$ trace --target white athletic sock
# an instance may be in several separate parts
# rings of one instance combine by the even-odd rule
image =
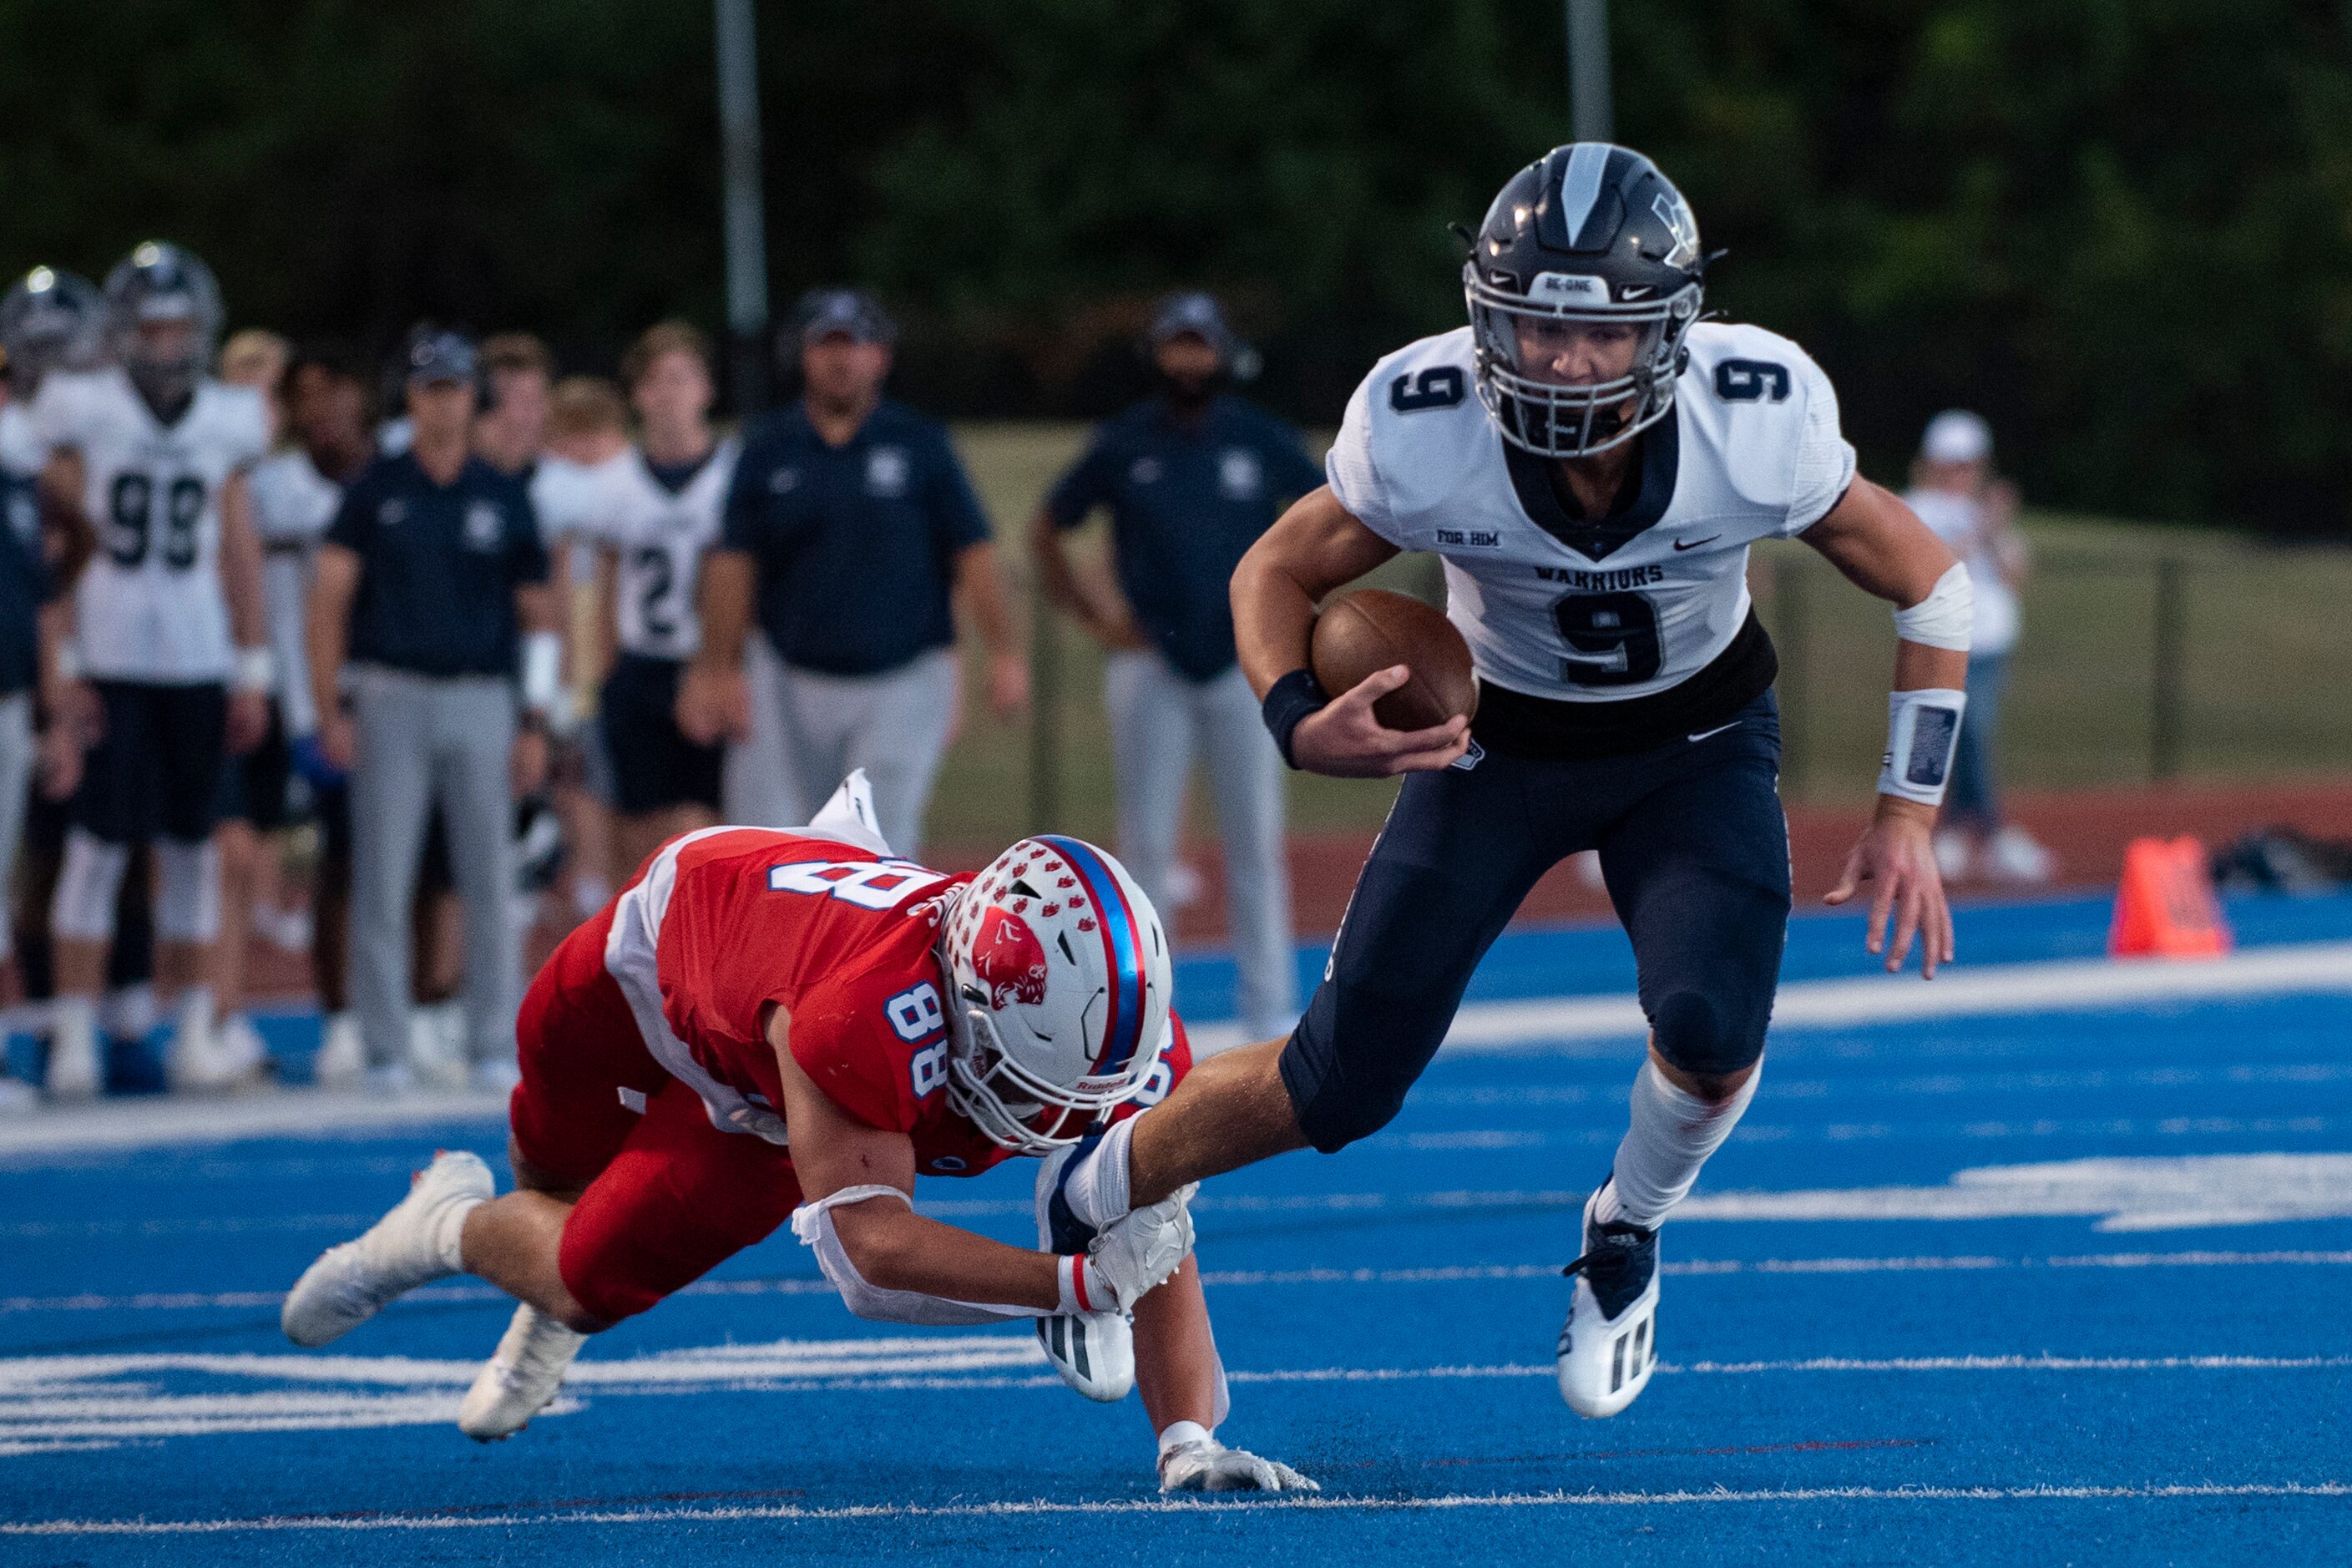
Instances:
[[[437,1218],[432,1240],[436,1256],[453,1273],[467,1273],[462,1253],[462,1235],[467,1218],[484,1200],[477,1198],[466,1198],[450,1202]]]
[[[1760,1076],[1760,1066],[1727,1100],[1711,1105],[1669,1083],[1646,1058],[1632,1088],[1630,1128],[1616,1152],[1612,1178],[1595,1209],[1595,1219],[1654,1228],[1689,1192],[1706,1161],[1729,1135],[1753,1097]]]
[[[1130,1211],[1129,1152],[1136,1118],[1129,1117],[1113,1125],[1089,1159],[1070,1173],[1064,1192],[1076,1218],[1100,1231],[1122,1218]]]

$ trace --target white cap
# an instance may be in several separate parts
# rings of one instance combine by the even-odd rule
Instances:
[[[1968,463],[1986,460],[1991,456],[1992,441],[1990,427],[1983,418],[1970,411],[1953,409],[1938,413],[1929,422],[1922,437],[1921,457],[1935,462]]]

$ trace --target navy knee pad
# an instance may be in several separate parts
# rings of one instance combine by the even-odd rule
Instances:
[[[1769,1010],[1739,1005],[1734,1000],[1699,989],[1676,989],[1661,997],[1651,1016],[1653,1042],[1662,1058],[1681,1072],[1700,1077],[1720,1077],[1753,1065],[1762,1055]]]

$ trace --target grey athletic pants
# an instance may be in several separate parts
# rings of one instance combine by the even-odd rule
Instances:
[[[799,792],[792,781],[780,731],[782,664],[763,633],[754,630],[746,639],[743,664],[750,705],[750,730],[746,740],[729,743],[722,772],[721,802],[723,820],[730,825],[755,826],[779,829],[806,825],[806,816],[793,816]]]
[[[871,676],[835,676],[781,664],[774,672],[772,711],[782,761],[780,778],[789,791],[791,810],[783,826],[805,825],[852,769],[866,769],[881,830],[896,855],[919,858],[925,811],[955,717],[959,682],[955,650],[944,648],[925,653],[899,668]]]
[[[520,983],[520,941],[509,910],[515,886],[510,760],[516,731],[516,689],[510,679],[492,677],[433,678],[370,666],[353,670],[350,684],[357,727],[357,754],[349,786],[353,854],[350,928],[350,994],[368,1059],[373,1067],[397,1062],[405,1055],[411,1006],[411,911],[430,805],[437,799],[446,824],[453,873],[465,912],[466,952],[463,996],[469,1058],[477,1062],[513,1058]]]
[[[1297,1016],[1285,838],[1285,784],[1281,757],[1262,721],[1259,703],[1237,666],[1204,684],[1189,680],[1155,651],[1127,651],[1109,657],[1105,682],[1118,790],[1118,853],[1167,921],[1173,924],[1166,890],[1179,848],[1183,805],[1196,744],[1204,756],[1227,872],[1229,925],[1239,973],[1241,1018],[1255,1040],[1287,1036]]]
[[[9,886],[21,837],[35,767],[36,750],[32,720],[32,700],[29,692],[17,692],[0,699],[0,890]],[[0,958],[6,958],[11,951],[10,921],[0,911]]]

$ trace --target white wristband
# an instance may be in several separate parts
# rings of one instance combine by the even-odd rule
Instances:
[[[236,649],[230,685],[236,694],[267,693],[274,685],[275,662],[271,649],[266,645],[241,647]]]
[[[525,709],[544,714],[551,711],[561,689],[562,642],[557,633],[546,631],[526,633],[521,639],[521,700]]]
[[[1157,1436],[1159,1451],[1163,1458],[1172,1451],[1193,1443],[1214,1443],[1213,1430],[1192,1420],[1180,1420],[1171,1423]]]
[[[1060,1295],[1056,1314],[1092,1313],[1114,1310],[1116,1303],[1105,1299],[1101,1287],[1088,1279],[1087,1258],[1083,1255],[1064,1255],[1057,1259],[1057,1278]]]
[[[1944,688],[1893,691],[1889,699],[1889,735],[1877,792],[1929,805],[1942,805],[1966,703],[1965,692]]]
[[[1955,563],[1939,578],[1927,595],[1916,605],[1895,610],[1894,620],[1899,639],[1941,649],[1965,652],[1970,647],[1973,624],[1973,589],[1966,563]]]

